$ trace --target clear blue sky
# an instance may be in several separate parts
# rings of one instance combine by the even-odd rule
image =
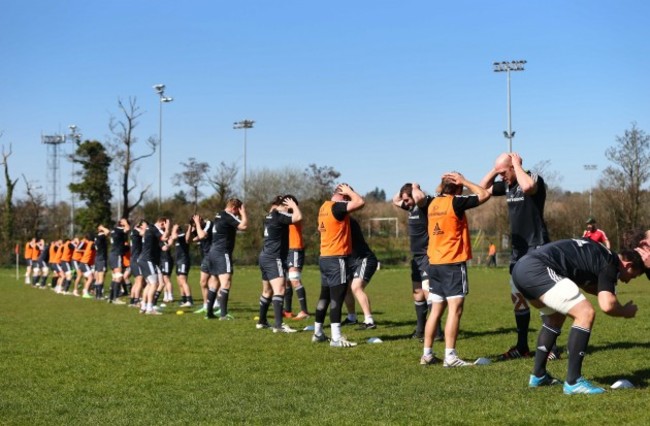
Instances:
[[[164,82],[174,102],[163,106],[163,196],[178,191],[169,181],[181,162],[193,156],[217,166],[221,161],[243,165],[243,133],[232,129],[233,121],[255,119],[255,128],[248,132],[247,170],[316,164],[332,166],[362,194],[378,187],[391,196],[405,181],[417,181],[431,190],[445,171],[458,170],[478,182],[507,146],[506,74],[492,72],[493,61],[527,59],[526,71],[512,73],[512,128],[517,132],[512,145],[528,166],[547,159],[566,190],[585,191],[591,182],[583,164],[599,165],[593,179],[608,165],[604,152],[634,122],[650,133],[650,25],[650,4],[646,1],[453,1],[264,1],[155,1],[3,0],[0,15],[0,117],[1,145],[14,147],[9,167],[12,177],[26,176],[48,190],[46,151],[39,136],[64,131],[75,123],[86,138],[107,141],[109,117],[118,115],[117,100],[135,96],[144,113],[136,130],[143,151],[146,138],[158,135],[158,99],[151,85]],[[138,182],[152,185],[151,198],[157,195],[157,158],[142,164]],[[66,193],[71,165],[62,158],[62,198]],[[21,181],[16,195],[23,198],[25,186]]]

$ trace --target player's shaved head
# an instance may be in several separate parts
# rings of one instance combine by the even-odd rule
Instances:
[[[511,156],[507,153],[501,153],[497,158],[495,162],[495,168],[504,167],[510,167],[512,164],[512,160]]]

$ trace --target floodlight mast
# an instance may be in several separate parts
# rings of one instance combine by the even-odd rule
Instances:
[[[512,140],[516,133],[512,131],[511,120],[511,106],[510,73],[512,71],[524,71],[524,65],[528,62],[524,60],[509,61],[493,62],[494,72],[507,72],[507,108],[508,130],[504,132],[504,136],[509,140],[508,148],[508,152],[512,152]]]
[[[173,101],[173,98],[165,96],[165,84],[157,84],[153,86],[153,87],[156,92],[159,96],[160,103],[159,112],[159,132],[158,155],[158,210],[161,211],[162,187],[162,107],[163,103],[168,103]]]

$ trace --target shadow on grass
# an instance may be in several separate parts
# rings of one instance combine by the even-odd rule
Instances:
[[[650,342],[617,342],[613,343],[599,345],[589,346],[589,352],[592,353],[604,350],[621,349],[643,348],[647,349],[650,348]]]
[[[605,376],[600,376],[593,379],[596,381],[602,383],[613,383],[621,378],[625,378],[632,382],[636,388],[647,388],[650,380],[650,368],[634,371],[630,376],[622,377],[619,375],[615,376],[611,375]]]

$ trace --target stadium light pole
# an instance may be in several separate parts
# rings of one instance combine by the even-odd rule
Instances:
[[[73,144],[73,153],[71,156],[72,169],[71,170],[71,183],[73,182],[75,174],[74,158],[75,146],[81,142],[82,134],[78,132],[78,126],[74,125],[67,126],[70,130],[70,139]],[[74,238],[75,224],[74,226],[75,214],[75,199],[74,192],[70,191],[70,195],[71,199],[70,203],[70,238]]]
[[[159,132],[158,155],[158,210],[160,211],[161,207],[162,189],[162,111],[162,107],[163,103],[168,103],[173,101],[173,98],[165,96],[164,92],[166,87],[165,84],[157,84],[153,86],[153,87],[156,92],[159,96],[160,100],[159,113]]]
[[[244,173],[243,180],[243,199],[246,200],[247,182],[247,129],[252,129],[255,122],[255,120],[242,120],[238,122],[233,122],[233,129],[244,129],[244,165],[243,169]]]
[[[507,138],[509,142],[508,147],[508,152],[512,152],[512,140],[516,133],[512,131],[511,122],[511,92],[510,88],[511,84],[510,71],[523,71],[527,61],[523,60],[519,60],[517,61],[513,61],[493,62],[494,72],[507,72],[507,108],[508,130],[503,132],[505,138]]]
[[[589,172],[590,177],[589,196],[589,215],[591,218],[592,214],[592,204],[593,182],[593,171],[597,170],[597,165],[593,164],[586,164],[582,166],[584,167],[584,169]]]

